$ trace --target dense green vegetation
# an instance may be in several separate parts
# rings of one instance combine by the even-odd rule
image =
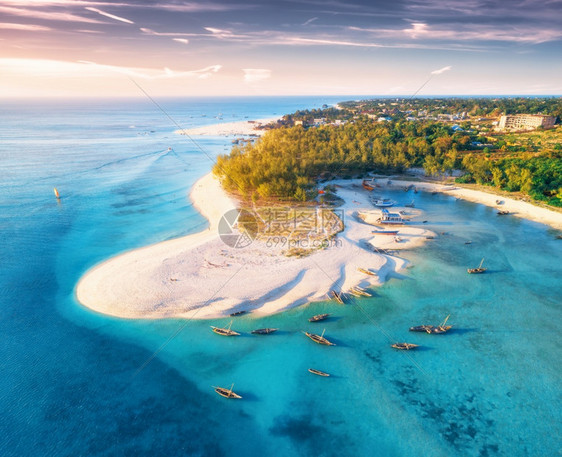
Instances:
[[[423,111],[430,115],[435,114],[457,113],[466,112],[469,116],[484,117],[497,117],[503,114],[540,114],[556,116],[559,123],[562,116],[562,104],[559,97],[536,98],[520,97],[510,97],[508,98],[439,98],[393,99],[379,99],[359,101],[342,102],[338,105],[350,110],[373,111],[384,109],[397,109],[403,112],[409,111],[416,112]]]
[[[464,115],[461,125],[436,121],[428,116],[406,119],[402,110],[393,107],[392,120],[378,123],[375,116],[368,116],[363,113],[366,106],[376,106],[385,114],[390,111],[377,100],[369,102],[355,102],[340,110],[331,108],[325,110],[301,111],[285,117],[282,125],[268,132],[256,142],[234,147],[230,155],[219,157],[213,172],[221,177],[225,188],[255,200],[276,198],[304,201],[316,198],[318,181],[333,177],[361,177],[369,172],[388,173],[402,172],[412,167],[423,167],[428,175],[446,174],[454,169],[467,172],[458,182],[473,182],[497,187],[511,192],[518,191],[549,204],[562,207],[562,134],[557,130],[519,134],[496,134],[485,131],[480,121]],[[562,113],[562,102],[557,99],[438,99],[441,109],[497,111],[498,107],[506,109]],[[425,114],[437,100],[402,101],[402,109],[423,104]],[[304,125],[294,125],[296,120],[305,120]],[[338,125],[326,124],[330,121],[337,121]]]

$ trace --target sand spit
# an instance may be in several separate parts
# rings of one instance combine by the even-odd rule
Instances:
[[[396,250],[419,246],[433,232],[413,226],[401,227],[399,242],[391,236],[373,235],[374,226],[365,222],[360,216],[377,212],[368,200],[369,194],[360,187],[359,182],[339,181],[338,194],[346,201],[342,208],[346,227],[327,248],[304,258],[289,257],[279,254],[283,247],[255,241],[245,248],[234,248],[224,244],[218,235],[218,221],[225,212],[234,208],[234,204],[211,175],[207,175],[195,184],[191,197],[195,204],[210,221],[210,228],[203,232],[124,253],[93,268],[80,280],[76,291],[78,300],[86,306],[101,313],[127,318],[166,318],[173,317],[206,318],[220,317],[242,309],[259,314],[270,314],[310,302],[327,299],[331,289],[346,291],[356,284],[365,287],[382,283],[394,272],[405,266],[406,260],[390,255],[375,252],[375,248]],[[360,272],[358,268],[369,269],[377,274],[373,276]]]

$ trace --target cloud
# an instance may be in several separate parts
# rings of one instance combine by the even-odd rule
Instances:
[[[527,24],[516,27],[503,24],[490,25],[486,24],[453,24],[449,26],[441,24],[440,26],[433,27],[424,22],[413,21],[408,28],[385,29],[363,28],[352,26],[346,28],[354,32],[366,33],[370,36],[380,39],[395,39],[397,44],[402,43],[406,40],[415,40],[426,45],[437,42],[480,43],[494,41],[498,42],[529,43],[535,44],[562,39],[562,31],[559,27],[549,28],[544,25],[535,26]]]
[[[94,12],[106,17],[119,21],[126,23],[133,24],[134,24],[134,22],[125,18],[120,17],[103,11],[97,8],[91,7],[85,7],[86,10]]]
[[[142,27],[141,26],[140,31],[144,34],[154,36],[177,37],[212,37],[212,34],[204,33],[196,33],[174,32],[158,32],[148,28]]]
[[[364,47],[383,47],[382,45],[371,43],[350,41],[327,39],[318,39],[310,38],[294,37],[290,37],[283,43],[279,43],[277,44],[314,45],[334,45],[341,46]]]
[[[244,81],[247,83],[253,83],[269,79],[272,73],[270,69],[241,69],[244,73]]]
[[[225,30],[211,27],[204,27],[204,29],[210,32],[211,32],[212,36],[213,36],[220,39],[231,39],[235,40],[251,38],[251,36],[249,35],[245,35],[235,34],[229,30]]]
[[[202,79],[208,78],[219,71],[222,67],[222,65],[212,65],[198,70],[182,71],[174,71],[166,67],[162,70],[125,67],[99,64],[95,62],[87,61],[79,61],[76,63],[94,67],[99,70],[121,73],[133,78],[136,78],[148,80],[167,79],[189,77],[196,77]]]
[[[433,75],[438,75],[450,70],[451,70],[452,67],[450,66],[446,66],[440,69],[436,70],[435,70],[430,73]]]
[[[318,19],[318,17],[312,17],[302,24],[304,26],[306,26],[310,24]]]
[[[0,23],[0,29],[22,30],[27,31],[48,31],[53,30],[49,27],[29,24],[7,23]]]
[[[184,38],[172,38],[172,40],[183,44],[188,44],[189,42],[189,40]]]
[[[41,11],[34,9],[28,9],[0,6],[0,12],[8,14],[8,15],[24,17],[32,17],[38,19],[61,21],[80,22],[101,24],[104,22],[93,19],[83,17],[68,13]]]

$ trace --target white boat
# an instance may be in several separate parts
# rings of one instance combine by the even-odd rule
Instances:
[[[382,208],[381,212],[382,212],[381,218],[377,221],[381,224],[397,225],[401,225],[405,224],[405,221],[399,213],[391,213],[387,210]]]
[[[389,199],[374,199],[372,202],[374,206],[379,207],[390,207],[394,205],[396,203],[395,202]]]

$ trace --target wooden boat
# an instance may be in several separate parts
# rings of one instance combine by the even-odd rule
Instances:
[[[374,230],[370,233],[374,234],[387,235],[394,235],[398,234],[399,230]]]
[[[430,330],[433,326],[429,325],[421,325],[417,326],[411,327],[410,326],[409,331],[414,332],[420,332],[431,333]]]
[[[508,215],[509,213],[509,211],[507,210],[501,210],[497,212],[497,215]]]
[[[482,266],[484,259],[483,257],[479,266],[480,267],[475,268],[471,268],[467,269],[467,272],[470,274],[479,274],[484,273],[487,269],[488,268],[483,268]]]
[[[227,336],[238,336],[241,334],[231,330],[232,320],[227,328],[222,328],[211,326],[213,332],[214,332],[220,335]]]
[[[367,269],[362,268],[358,268],[358,271],[365,274],[372,276],[376,276],[377,274]]]
[[[309,322],[316,322],[324,320],[330,316],[330,314],[326,314],[321,314],[315,315],[308,319]]]
[[[374,185],[372,185],[373,181],[369,181],[372,183],[370,184],[368,180],[363,180],[362,183],[363,188],[366,190],[371,191],[375,189]]]
[[[310,338],[310,339],[319,344],[326,345],[330,346],[335,344],[331,342],[326,338],[324,336],[325,328],[321,335],[319,335],[307,332],[304,332],[306,336]]]
[[[329,377],[331,375],[329,374],[315,369],[309,368],[308,370],[310,373],[325,377]]]
[[[53,189],[55,197],[58,199],[60,199],[60,195],[59,192],[55,186]]]
[[[409,343],[394,343],[396,344],[392,344],[391,347],[402,350],[410,350],[418,347],[420,346],[415,344]]]
[[[242,397],[232,391],[234,383],[231,387],[232,388],[228,389],[221,387],[217,387],[213,386],[215,392],[222,396],[226,398],[235,399],[242,399]]]
[[[230,314],[231,317],[238,316],[245,314],[247,312],[244,310],[240,310],[242,311],[238,311]]]
[[[434,326],[429,333],[436,334],[446,333],[448,331],[453,327],[450,325],[446,325],[447,322],[450,316],[449,314],[442,323],[437,326]]]
[[[472,244],[472,241],[468,240],[470,241],[467,241],[463,244],[467,245]]]
[[[369,293],[364,289],[358,286],[354,286],[356,287],[352,287],[351,290],[352,291],[362,296],[371,297],[372,297],[372,294]]]
[[[352,288],[347,292],[353,296],[358,298],[362,296],[359,292],[360,291],[356,291],[356,290]]]
[[[436,326],[430,325],[423,325],[412,327],[408,330],[414,332],[424,332],[430,334],[440,334],[445,333],[453,327],[450,325],[446,325],[446,324],[450,316],[449,314],[442,323]]]
[[[262,329],[257,329],[250,332],[253,334],[269,334],[274,332],[278,330],[277,328],[260,328]]]
[[[334,299],[340,304],[344,304],[343,298],[343,294],[338,292],[334,290],[333,289],[330,293],[330,296]]]

